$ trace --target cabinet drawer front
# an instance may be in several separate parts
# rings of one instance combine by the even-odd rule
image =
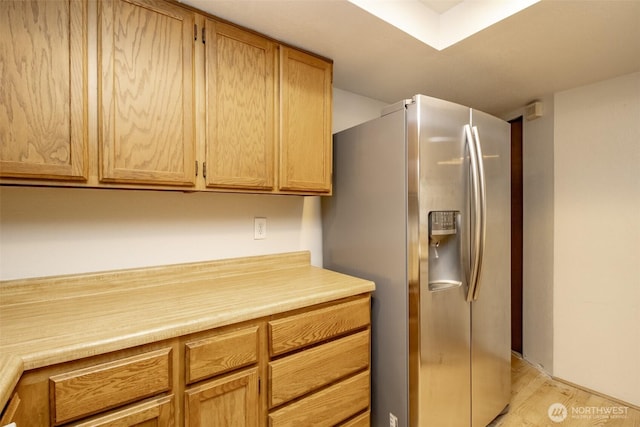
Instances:
[[[303,399],[286,406],[274,412],[269,415],[269,427],[278,427],[293,426],[297,427],[308,426],[332,426],[368,408],[370,395],[369,380],[369,371],[366,371]]]
[[[127,403],[166,391],[171,388],[171,349],[163,349],[59,375],[50,378],[51,412],[53,424],[58,424],[96,413]]]
[[[326,385],[369,366],[369,331],[367,330],[284,358],[273,362],[269,363],[270,385],[270,407],[273,407]]]
[[[249,328],[235,331],[213,337],[187,343],[185,351],[187,383],[193,382],[257,362],[258,348],[258,326]]]
[[[370,427],[371,425],[370,416],[370,412],[368,411],[340,425],[340,427]]]
[[[269,322],[270,342],[270,354],[274,356],[340,335],[352,330],[367,326],[370,322],[370,306],[369,297],[355,300],[297,315]]]
[[[135,426],[156,426],[169,427],[174,426],[174,397],[172,395],[162,397],[149,402],[142,403],[108,415],[98,417],[81,423],[73,424],[73,427],[112,427]]]

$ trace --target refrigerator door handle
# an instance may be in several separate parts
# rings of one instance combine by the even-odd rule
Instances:
[[[478,248],[478,252],[476,254],[477,261],[476,282],[473,292],[473,300],[477,300],[479,295],[480,285],[480,276],[482,268],[485,247],[486,233],[486,190],[483,158],[478,129],[474,125],[473,130],[474,141],[476,146],[476,153],[478,164],[478,176],[480,200],[479,204],[480,216],[479,224],[480,228]]]
[[[477,145],[475,142],[471,127],[467,124],[464,128],[469,150],[470,164],[471,171],[470,172],[472,199],[471,209],[473,214],[473,220],[470,233],[471,265],[468,284],[467,301],[472,301],[474,297],[479,275],[480,262],[479,255],[481,248],[481,231],[482,219],[478,156],[477,151]]]

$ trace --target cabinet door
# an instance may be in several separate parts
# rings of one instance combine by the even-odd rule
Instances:
[[[222,426],[249,427],[258,425],[258,380],[257,367],[205,383],[185,391],[185,427],[215,427]]]
[[[281,190],[316,193],[331,193],[332,154],[331,123],[332,81],[332,64],[310,55],[287,47],[281,47],[281,113],[280,180],[279,186]]]
[[[86,1],[11,1],[0,1],[0,177],[85,180],[87,176],[87,136],[85,108],[87,100],[85,60],[86,32]]]
[[[207,111],[206,134],[206,184],[210,187],[271,190],[274,182],[275,107],[276,64],[274,43],[260,36],[208,19],[205,26],[210,39],[206,41],[206,105]]]
[[[195,183],[195,128],[193,73],[194,14],[171,3],[147,0],[106,0],[99,3],[98,39],[100,80],[99,85],[99,144],[101,169],[100,180],[106,182],[176,185],[189,186]]]
[[[172,427],[175,425],[174,414],[174,405],[173,396],[166,396],[152,401],[136,405],[120,411],[106,415],[97,417],[80,423],[72,424],[75,427]]]

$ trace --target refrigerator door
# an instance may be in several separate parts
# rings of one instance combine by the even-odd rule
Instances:
[[[409,201],[413,184],[417,184],[417,214],[411,216],[412,204],[409,204],[410,230],[412,218],[417,218],[418,242],[419,280],[410,283],[410,332],[409,336],[410,352],[410,402],[411,426],[436,426],[440,427],[469,425],[471,417],[470,383],[470,306],[466,299],[468,288],[467,280],[468,274],[461,266],[469,264],[468,256],[469,224],[470,218],[468,202],[469,170],[467,144],[464,128],[470,118],[469,108],[445,101],[417,95],[414,104],[408,106],[408,128],[409,162],[418,166],[409,170]],[[435,227],[453,230],[460,243],[458,255],[462,262],[448,263],[446,257],[453,256],[454,251],[436,250],[451,241],[454,235],[443,237],[441,232],[434,239],[434,214],[438,221],[445,221],[446,225]],[[411,157],[412,147],[417,144],[419,162]],[[429,283],[430,269],[438,271],[437,275],[431,272],[431,288]],[[457,286],[445,284],[459,282]]]
[[[510,232],[508,226],[510,222],[510,129],[508,123],[482,112],[472,110],[472,125],[475,129],[482,148],[486,189],[486,237],[483,258],[478,287],[471,304],[472,372],[472,427],[486,426],[508,405],[510,398]]]

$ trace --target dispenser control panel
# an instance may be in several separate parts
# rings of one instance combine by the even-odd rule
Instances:
[[[460,211],[431,211],[428,216],[429,236],[428,261],[428,291],[440,291],[457,288],[462,285],[463,270],[461,260],[461,248],[460,244],[461,236],[457,232],[457,228],[460,223]]]
[[[433,237],[433,235],[449,235],[456,234],[456,211],[432,211],[429,216],[430,222],[430,233]]]

